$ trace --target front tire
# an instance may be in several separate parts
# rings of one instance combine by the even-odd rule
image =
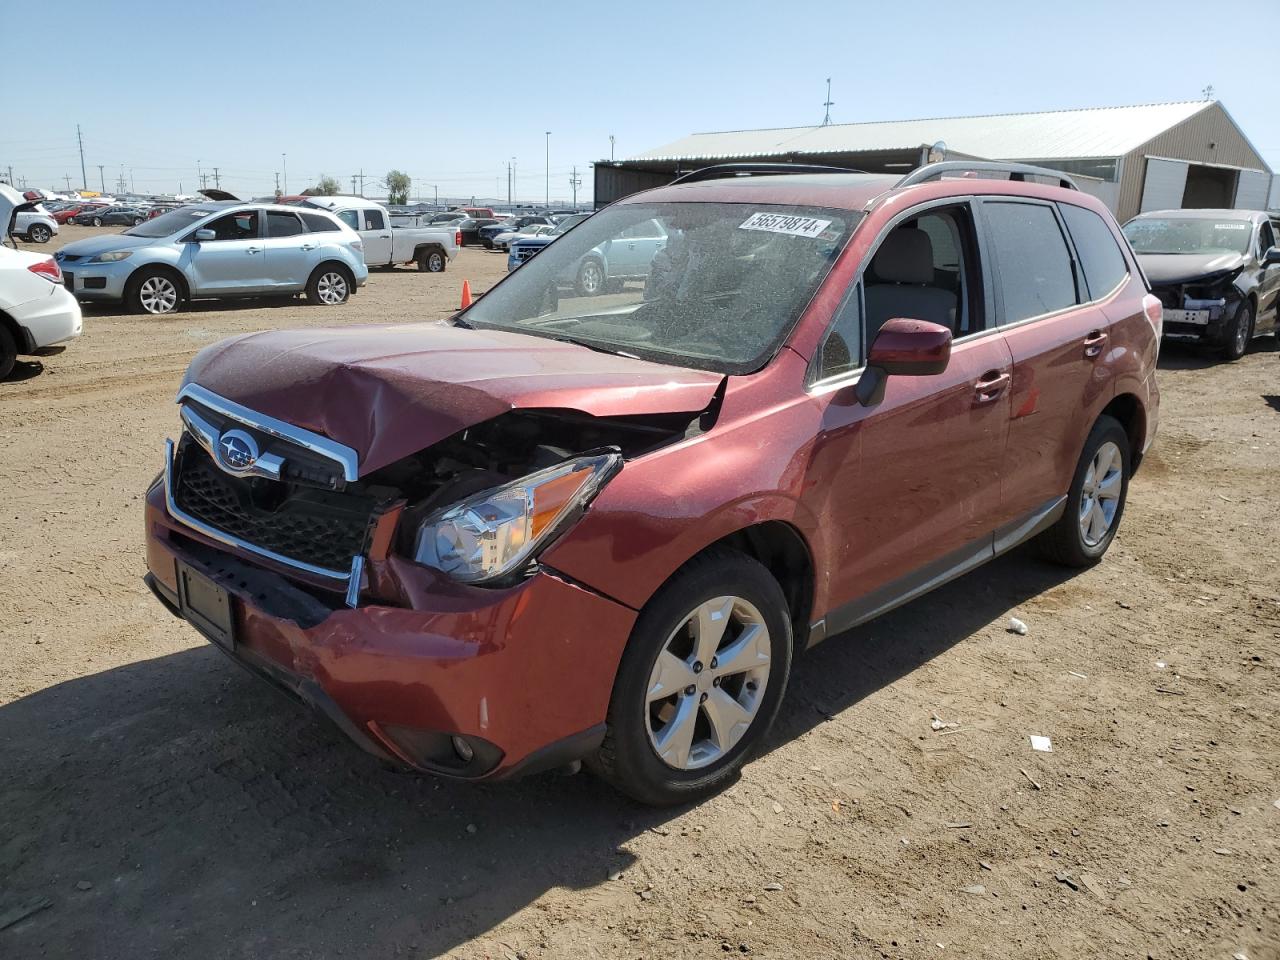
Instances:
[[[99,227],[103,226],[103,221],[101,217],[94,217],[92,221],[92,226]]]
[[[1114,418],[1104,415],[1095,424],[1086,441],[1068,493],[1065,511],[1056,523],[1037,538],[1037,544],[1046,559],[1067,566],[1081,568],[1092,566],[1101,560],[1116,535],[1123,514],[1131,471],[1131,453],[1129,439],[1124,427]]]
[[[644,607],[633,629],[614,683],[603,744],[588,762],[593,771],[624,793],[646,804],[667,805],[699,800],[723,788],[735,778],[776,719],[789,678],[793,646],[790,616],[783,590],[769,571],[757,561],[732,549],[714,548],[686,564]]]
[[[1240,305],[1230,326],[1228,327],[1226,341],[1224,345],[1224,356],[1229,361],[1235,361],[1241,358],[1247,351],[1254,327],[1254,308],[1251,300],[1246,299]]]
[[[29,228],[28,235],[28,239],[32,242],[40,244],[48,242],[52,236],[52,232],[46,225],[40,224],[34,224]]]
[[[306,289],[307,300],[314,305],[333,306],[346,303],[351,295],[352,279],[345,270],[332,264],[325,264],[315,270],[308,282]]]
[[[125,301],[129,310],[134,313],[143,313],[155,316],[164,316],[181,310],[183,300],[183,292],[179,281],[171,274],[163,270],[143,269],[131,277],[126,288]]]

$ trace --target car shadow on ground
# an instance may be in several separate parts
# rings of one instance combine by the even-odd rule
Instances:
[[[490,930],[554,887],[591,888],[634,861],[620,845],[682,812],[641,808],[590,777],[545,775],[505,784],[470,785],[387,771],[317,719],[237,669],[207,645],[68,681],[0,707],[0,824],[0,910],[43,894],[53,905],[0,933],[0,953],[15,956],[146,956],[309,957],[350,951],[362,956],[441,955]],[[1025,600],[1069,579],[1072,572],[1040,563],[1022,549],[862,628],[829,640],[797,661],[790,694],[765,750],[785,749],[792,740],[961,642]]]
[[[189,315],[213,312],[224,313],[278,307],[293,307],[311,305],[301,295],[284,294],[275,296],[198,300],[183,304],[181,309],[169,314],[154,316],[130,310],[124,303],[80,302],[84,317],[118,317],[127,316],[158,321],[177,320]]]
[[[1158,370],[1199,370],[1224,364],[1229,362],[1220,351],[1190,343],[1171,341],[1165,341],[1161,343],[1158,364]],[[1245,355],[1280,352],[1280,340],[1273,336],[1263,336],[1253,338]]]

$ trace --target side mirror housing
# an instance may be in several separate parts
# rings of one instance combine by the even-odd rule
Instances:
[[[214,230],[210,229],[197,229],[193,235],[196,242],[203,242],[214,241],[216,238],[216,234]]]
[[[903,318],[895,318],[887,321],[880,329],[871,345],[865,370],[855,387],[857,400],[866,407],[882,401],[886,382],[889,376],[927,376],[943,373],[949,362],[952,340],[951,331],[946,327],[926,321]]]
[[[1264,254],[1262,263],[1264,267],[1280,264],[1280,247],[1271,246]]]

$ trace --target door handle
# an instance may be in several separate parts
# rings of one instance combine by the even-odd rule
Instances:
[[[246,249],[247,254],[255,254],[260,252],[260,248],[252,247]]]
[[[1084,340],[1084,353],[1086,357],[1094,358],[1100,355],[1108,338],[1108,334],[1104,331],[1098,330],[1094,330],[1089,333]]]
[[[382,234],[384,235],[379,235],[380,238],[390,238],[390,234]]]
[[[990,370],[974,383],[975,403],[983,404],[993,402],[1002,394],[1011,382],[1011,373],[995,370]]]
[[[315,245],[308,244],[304,244],[299,248],[303,251],[310,251],[316,248]]]

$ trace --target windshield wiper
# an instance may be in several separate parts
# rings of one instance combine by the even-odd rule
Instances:
[[[598,352],[613,355],[621,356],[632,359],[642,359],[636,355],[621,350],[611,349],[592,342],[562,335],[555,335],[546,338],[560,342],[567,343],[580,346]]]
[[[466,329],[475,329],[474,325],[462,318],[460,314],[454,316],[451,320],[451,324],[454,326]]]

